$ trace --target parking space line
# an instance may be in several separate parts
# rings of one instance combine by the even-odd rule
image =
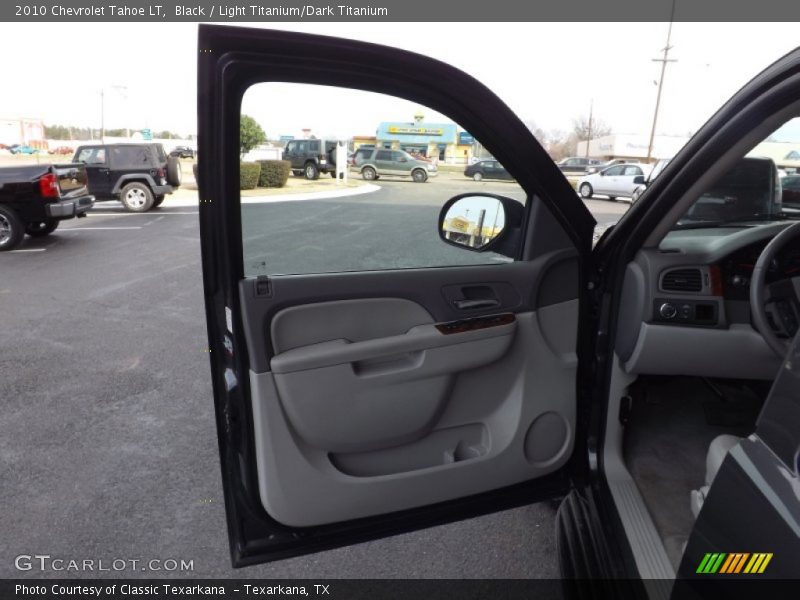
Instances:
[[[151,225],[156,222],[161,220],[165,217],[162,215],[153,220],[146,223],[142,226],[147,226]]]
[[[150,213],[129,213],[125,212],[113,213],[99,213],[89,212],[86,216],[93,217],[108,217],[129,216],[133,217],[138,216],[148,216],[146,217],[154,216]],[[169,212],[163,212],[159,214],[159,216],[176,215],[197,215],[198,211],[171,211]]]
[[[73,231],[99,230],[137,230],[143,228],[140,226],[127,226],[129,227],[122,226],[117,227],[78,227],[66,228],[60,231],[68,232]]]
[[[13,253],[32,252],[42,252],[47,250],[47,248],[32,248],[30,249],[18,249],[9,251],[9,253]]]

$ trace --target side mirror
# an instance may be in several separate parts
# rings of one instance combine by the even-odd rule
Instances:
[[[453,198],[444,205],[440,213],[438,226],[440,239],[446,243],[471,251],[481,252],[491,250],[508,256],[515,257],[525,208],[519,201],[493,194],[463,194]]]
[[[645,178],[643,175],[639,175],[634,177],[633,182],[635,184],[645,184]]]

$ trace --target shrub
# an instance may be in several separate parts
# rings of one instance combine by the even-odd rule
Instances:
[[[287,181],[290,173],[291,162],[282,160],[264,160],[260,161],[261,169],[258,185],[261,187],[284,187]]]
[[[255,162],[240,162],[240,190],[250,190],[255,189],[258,183],[261,170],[261,165]]]

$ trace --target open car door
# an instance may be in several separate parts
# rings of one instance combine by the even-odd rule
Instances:
[[[259,29],[201,25],[199,33],[199,183],[203,276],[216,417],[233,565],[244,566],[446,522],[561,495],[585,460],[584,430],[576,387],[578,334],[585,310],[583,275],[595,222],[557,167],[523,124],[491,91],[469,76],[441,62],[401,50],[348,40]],[[305,118],[326,136],[348,118],[362,118],[379,98],[421,106],[437,115],[438,125],[426,125],[421,114],[412,122],[384,127],[361,147],[397,150],[393,172],[364,162],[349,164],[350,183],[337,182],[342,170],[310,182],[313,192],[293,196],[239,191],[255,167],[240,164],[240,124],[246,93],[266,84],[249,105],[256,109],[273,100],[290,99],[284,113],[270,112],[268,127],[276,135],[283,126],[298,132]],[[460,144],[457,127],[473,136],[517,181],[482,184],[462,175],[472,146]],[[357,134],[375,132],[375,120],[340,135],[353,151]],[[329,172],[324,157],[313,157],[316,174]],[[349,101],[354,93],[365,94],[366,101]],[[508,196],[486,185],[507,186]],[[300,174],[289,185],[307,184]],[[271,162],[264,170],[283,168]]]

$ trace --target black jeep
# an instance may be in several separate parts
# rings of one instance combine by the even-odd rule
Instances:
[[[89,189],[97,201],[118,200],[131,212],[145,212],[160,205],[167,194],[171,194],[181,183],[181,167],[177,157],[167,156],[161,144],[149,143],[138,144],[108,144],[86,145],[77,148],[73,162],[85,163],[89,184]]]
[[[336,140],[312,139],[292,140],[287,143],[283,153],[283,160],[291,162],[291,170],[295,176],[303,176],[307,179],[314,180],[319,178],[320,173],[328,173],[332,177],[336,177]]]

